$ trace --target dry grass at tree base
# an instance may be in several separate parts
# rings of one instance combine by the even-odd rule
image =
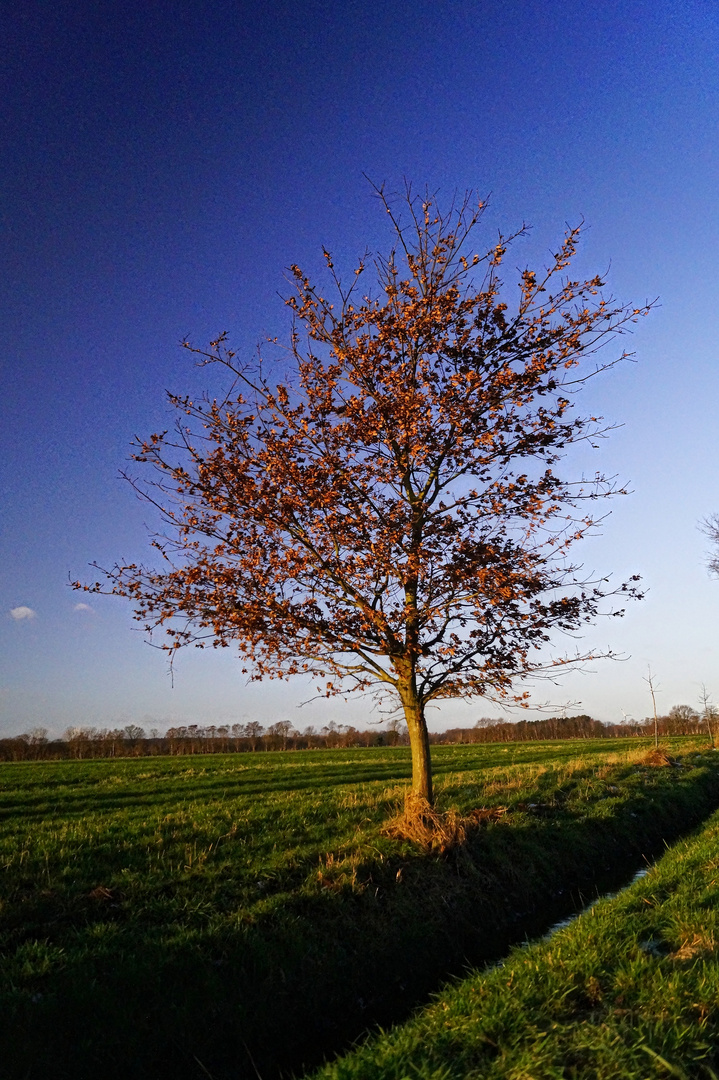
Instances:
[[[497,820],[507,812],[508,807],[502,806],[476,808],[467,814],[462,814],[454,808],[441,813],[423,797],[411,792],[406,795],[403,812],[389,821],[382,831],[386,836],[415,843],[424,851],[444,854],[464,844],[469,834],[482,825]]]
[[[642,765],[653,767],[681,767],[681,763],[658,748],[654,748],[645,756],[639,760]]]

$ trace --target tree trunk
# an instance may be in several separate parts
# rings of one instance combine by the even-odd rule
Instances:
[[[410,677],[398,679],[398,689],[403,707],[409,735],[412,759],[412,791],[414,795],[423,798],[431,805],[433,801],[432,776],[429,740],[423,706],[418,697],[414,673]]]

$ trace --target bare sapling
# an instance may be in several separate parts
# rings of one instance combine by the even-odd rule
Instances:
[[[659,745],[658,719],[656,703],[656,694],[660,689],[657,685],[650,665],[648,665],[648,674],[644,679],[649,688],[653,707],[654,737],[655,749],[658,749]]]
[[[713,722],[717,716],[716,708],[711,703],[711,696],[704,684],[701,685],[700,702],[702,706],[702,715],[706,724],[710,742],[710,746],[713,750],[716,748]]]

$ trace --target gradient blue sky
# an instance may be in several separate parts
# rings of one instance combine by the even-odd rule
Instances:
[[[719,304],[719,7],[711,0],[437,2],[333,3],[74,2],[30,0],[3,8],[0,80],[1,218],[0,334],[3,389],[0,466],[0,733],[17,733],[39,724],[59,732],[71,724],[166,726],[171,723],[291,719],[295,724],[366,723],[367,701],[296,706],[309,695],[302,682],[246,685],[230,655],[192,652],[180,657],[172,689],[163,656],[146,645],[123,600],[78,596],[67,587],[68,576],[89,576],[88,563],[145,557],[151,515],[118,477],[133,437],[168,425],[164,389],[193,390],[209,382],[177,345],[185,335],[201,345],[222,329],[242,351],[288,326],[279,294],[289,262],[318,270],[322,243],[344,264],[386,241],[386,226],[362,174],[397,185],[406,177],[447,194],[470,187],[491,196],[485,239],[527,220],[534,230],[515,250],[516,264],[542,264],[568,222],[589,225],[577,265],[582,272],[608,269],[613,294],[626,301],[659,297],[661,305],[634,333],[637,359],[589,388],[585,405],[622,426],[585,465],[620,474],[634,493],[615,504],[602,536],[585,544],[580,555],[589,569],[642,574],[649,592],[623,619],[599,623],[586,640],[630,656],[537,692],[611,722],[651,710],[643,677],[650,662],[660,684],[659,707],[696,702],[703,681],[719,701],[719,584],[706,575],[707,542],[696,524],[719,506],[717,440]],[[469,723],[493,709],[480,702],[443,705],[430,724]]]

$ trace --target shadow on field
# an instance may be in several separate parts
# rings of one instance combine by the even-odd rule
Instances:
[[[54,911],[52,894],[45,897],[45,945],[36,925],[32,945],[38,975],[34,993],[14,994],[2,1012],[3,1080],[77,1080],[98,1075],[105,1080],[156,1080],[161,1077],[266,1080],[303,1071],[345,1047],[371,1026],[401,1020],[447,978],[504,954],[513,942],[540,932],[597,893],[620,886],[637,866],[706,817],[719,804],[719,777],[713,768],[666,770],[660,779],[642,782],[614,814],[583,816],[579,802],[520,807],[490,827],[476,831],[464,847],[443,859],[415,854],[353,867],[352,873],[320,875],[316,889],[272,894],[248,916],[239,909],[234,918],[213,919],[213,911],[189,906],[181,923],[154,922],[146,909],[140,923],[109,889],[90,897],[77,925],[78,945],[60,962],[53,961],[53,923],[71,914]],[[618,783],[643,771],[635,766],[622,766],[612,773]],[[383,778],[382,769],[369,768],[361,779]],[[42,947],[48,950],[46,974],[42,975]],[[328,769],[328,782],[337,783],[337,770]]]

